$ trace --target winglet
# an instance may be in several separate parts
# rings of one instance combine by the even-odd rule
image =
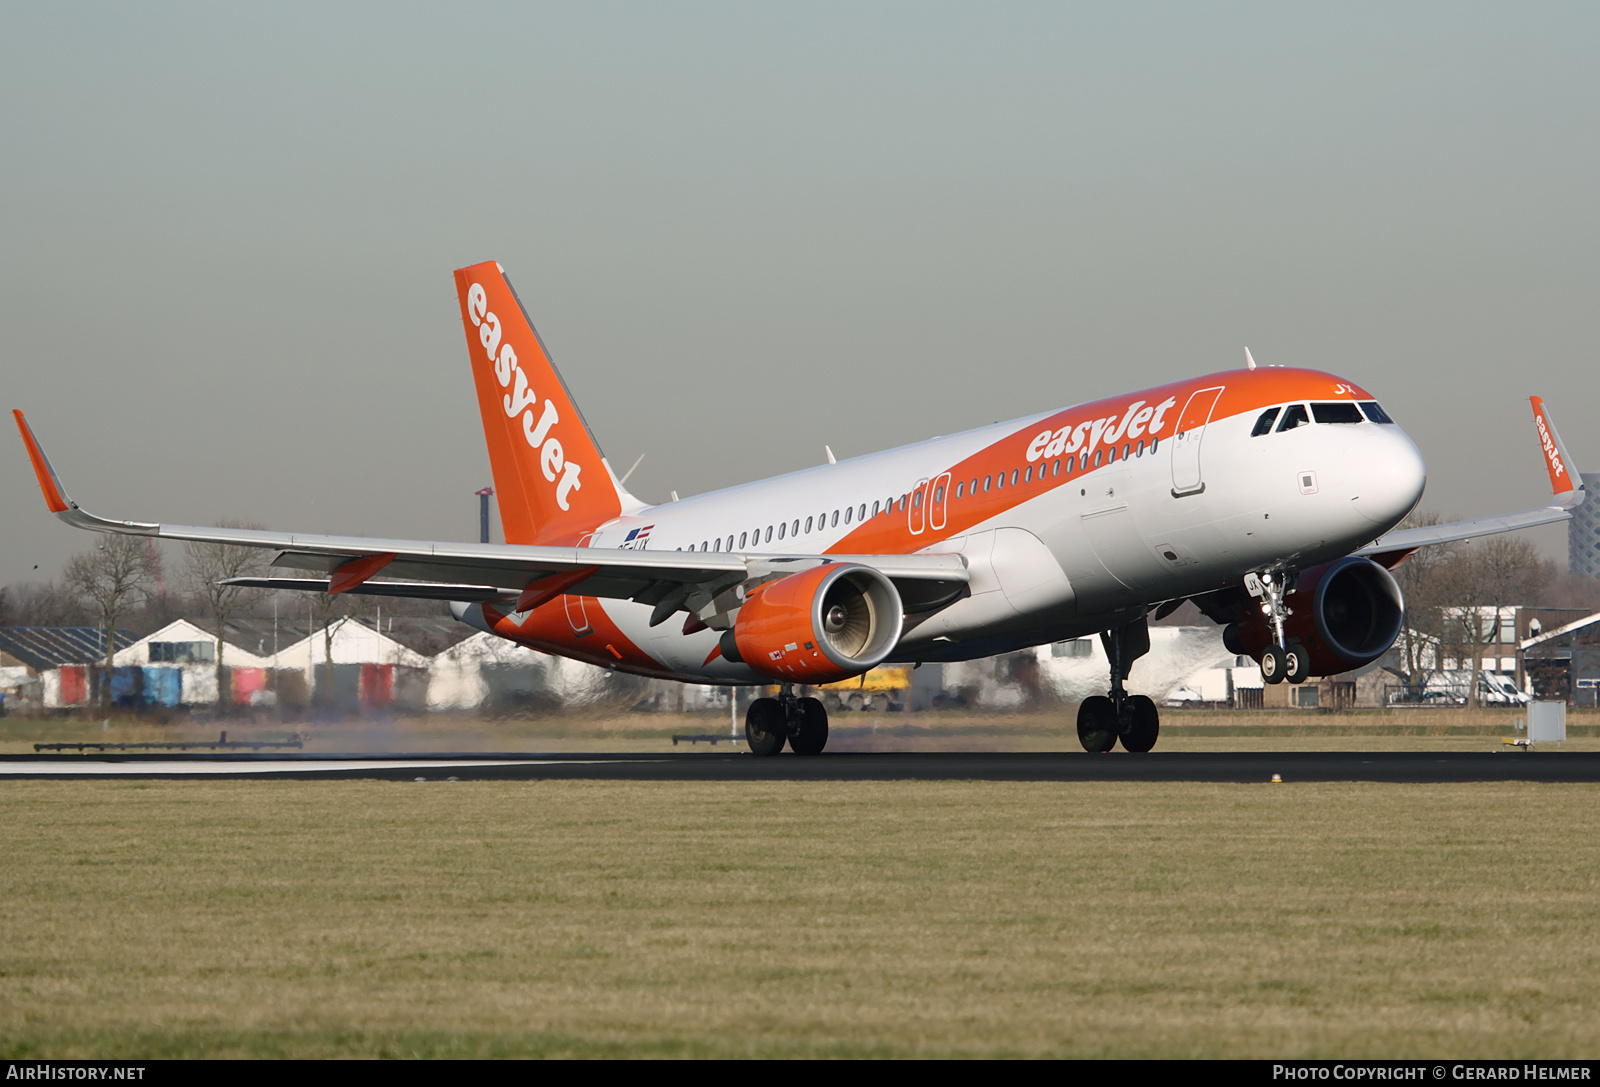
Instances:
[[[1581,474],[1576,469],[1541,398],[1534,396],[1530,397],[1541,447],[1555,500],[1554,505],[1569,509],[1576,508],[1585,500],[1586,494]]]
[[[47,457],[35,437],[21,410],[13,409],[13,415],[33,466],[40,487],[50,511],[59,515],[76,506],[67,495]]]

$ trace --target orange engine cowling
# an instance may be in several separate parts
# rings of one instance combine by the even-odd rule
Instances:
[[[861,674],[881,662],[899,641],[903,626],[902,601],[892,582],[881,572],[860,564],[828,564],[758,586],[743,602],[732,629],[722,635],[722,654],[776,680],[805,683],[832,682]]]
[[[1301,645],[1307,652],[1310,676],[1328,676],[1360,667],[1378,658],[1392,646],[1400,631],[1405,609],[1401,590],[1387,569],[1368,559],[1349,556],[1301,572],[1285,602],[1294,613],[1285,622],[1285,640]],[[1272,640],[1271,624],[1253,600],[1239,620],[1224,630],[1224,641],[1231,652],[1247,654],[1259,662]]]

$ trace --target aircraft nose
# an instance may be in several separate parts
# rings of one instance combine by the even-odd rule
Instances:
[[[1391,424],[1378,428],[1382,437],[1363,449],[1352,504],[1361,516],[1386,530],[1401,521],[1420,500],[1426,481],[1426,468],[1420,452],[1414,442],[1398,427]]]

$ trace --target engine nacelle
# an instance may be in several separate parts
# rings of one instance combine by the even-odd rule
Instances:
[[[1332,675],[1368,664],[1386,652],[1399,635],[1404,615],[1403,595],[1393,576],[1384,567],[1366,558],[1347,557],[1300,572],[1294,591],[1285,596],[1285,603],[1294,613],[1285,622],[1285,639],[1306,649],[1311,676]],[[1231,652],[1247,654],[1259,662],[1272,640],[1271,622],[1251,601],[1244,616],[1224,630],[1224,641]]]
[[[828,564],[760,585],[742,603],[733,628],[722,636],[722,655],[743,662],[760,674],[779,680],[812,684],[838,681],[863,673],[881,662],[898,643],[903,629],[903,607],[898,591],[885,574],[860,564]]]

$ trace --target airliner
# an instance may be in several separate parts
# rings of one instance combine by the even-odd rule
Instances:
[[[1541,399],[1531,399],[1553,497],[1547,506],[1517,514],[1422,528],[1396,529],[1422,496],[1426,468],[1417,447],[1368,390],[1337,375],[1288,367],[1243,367],[848,459],[659,505],[633,497],[612,470],[498,262],[458,269],[455,279],[505,543],[473,544],[169,525],[98,518],[70,499],[21,411],[13,412],[49,509],[79,529],[272,549],[271,566],[313,576],[232,578],[233,585],[441,600],[461,622],[534,649],[633,674],[715,685],[778,686],[777,697],[757,697],[745,717],[748,748],[756,756],[821,754],[829,736],[826,710],[804,687],[855,677],[880,664],[959,661],[1096,634],[1110,661],[1107,693],[1084,699],[1077,713],[1078,738],[1087,751],[1150,752],[1160,729],[1156,705],[1123,685],[1150,642],[1147,626],[1189,600],[1223,629],[1229,650],[1258,660],[1265,681],[1294,683],[1363,666],[1387,652],[1400,631],[1405,603],[1391,570],[1416,548],[1566,520],[1585,492]]]

